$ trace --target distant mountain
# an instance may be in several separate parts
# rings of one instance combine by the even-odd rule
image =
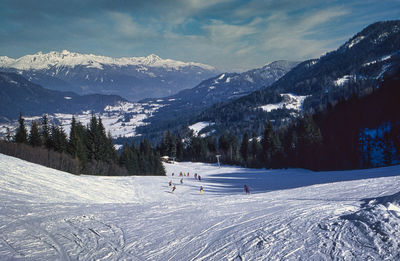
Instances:
[[[167,97],[170,100],[174,99],[174,101],[181,103],[189,103],[195,106],[203,107],[207,107],[216,103],[238,98],[261,88],[269,86],[288,72],[300,62],[281,61],[277,61],[260,68],[251,70],[241,73],[224,73],[212,78],[205,80],[195,87],[191,89],[184,90],[174,95]]]
[[[268,119],[279,125],[305,112],[310,112],[322,109],[341,100],[350,98],[352,96],[362,96],[372,92],[373,88],[378,88],[386,73],[397,70],[400,66],[400,21],[386,21],[372,24],[353,37],[335,51],[328,53],[320,58],[306,61],[299,64],[284,76],[270,86],[266,87],[233,101],[215,106],[203,112],[195,121],[204,121],[216,123],[213,127],[219,131],[231,129],[239,134],[248,131],[261,131]],[[291,105],[287,103],[290,99]],[[292,105],[297,103],[297,107]]]
[[[65,50],[61,52],[38,53],[14,59],[4,56],[0,57],[0,71],[19,73],[31,81],[49,89],[63,91],[71,91],[81,94],[99,93],[104,94],[115,94],[130,100],[138,100],[150,97],[161,97],[174,94],[183,89],[195,86],[203,80],[218,74],[218,70],[211,66],[193,62],[184,62],[161,58],[153,54],[146,57],[132,57],[114,58],[89,54],[74,53]]]
[[[103,111],[107,105],[114,105],[127,100],[115,95],[101,95],[97,94],[80,96],[72,92],[64,92],[49,90],[42,87],[29,81],[20,75],[13,73],[6,73],[0,72],[0,116],[2,121],[9,121],[17,118],[20,112],[27,116],[32,116],[41,115],[45,113],[76,113],[87,110],[92,111]]]
[[[202,82],[194,88],[181,91],[177,94],[160,99],[145,99],[144,102],[157,103],[164,106],[155,113],[153,117],[148,119],[151,124],[147,126],[140,127],[140,131],[144,134],[148,134],[151,132],[156,132],[163,129],[164,127],[171,128],[169,121],[180,120],[184,122],[188,121],[203,110],[212,106],[218,103],[225,103],[248,94],[263,87],[267,88],[273,83],[283,76],[300,62],[282,61],[277,61],[266,65],[261,68],[254,69],[241,73],[224,73],[206,80]]]

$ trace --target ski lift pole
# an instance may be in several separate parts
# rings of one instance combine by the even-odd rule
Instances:
[[[220,167],[220,159],[221,155],[216,155],[217,160],[218,164],[219,169]]]

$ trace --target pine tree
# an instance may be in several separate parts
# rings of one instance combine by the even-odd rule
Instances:
[[[262,145],[262,152],[264,160],[264,163],[265,167],[271,167],[273,152],[276,149],[274,148],[275,134],[272,124],[268,121],[266,125],[261,143]]]
[[[140,174],[139,166],[138,161],[138,157],[137,152],[133,144],[131,148],[127,143],[124,146],[119,159],[119,164],[127,169],[129,174],[134,175],[136,175]]]
[[[39,147],[42,145],[42,141],[39,130],[37,122],[33,121],[32,123],[31,130],[29,136],[29,144],[34,147]]]
[[[257,132],[253,132],[251,144],[251,153],[252,157],[254,160],[257,159],[257,158],[260,153],[261,149],[260,145],[258,141],[258,137],[256,133]]]
[[[177,159],[182,160],[183,160],[184,156],[184,144],[182,140],[182,138],[179,134],[176,139],[176,155]]]
[[[244,162],[244,166],[248,166],[247,165],[249,154],[249,137],[248,132],[244,132],[246,133],[243,136],[241,145],[240,149],[240,153],[242,158]]]
[[[67,148],[68,144],[67,136],[63,128],[58,126],[54,124],[52,124],[51,129],[51,133],[50,138],[52,147],[55,151],[60,152],[67,152]]]
[[[85,138],[86,142],[86,146],[88,154],[88,160],[92,160],[94,159],[98,160],[97,157],[98,152],[97,151],[96,137],[97,129],[97,120],[93,113],[89,124],[86,129],[86,133]]]
[[[68,144],[68,150],[67,148],[68,153],[72,155],[73,157],[77,157],[80,161],[80,162],[84,168],[85,167],[87,163],[87,153],[85,143],[85,130],[82,124],[81,123],[77,123],[75,117],[73,117],[71,122],[71,126]]]
[[[319,160],[319,154],[322,143],[322,136],[320,130],[317,125],[313,120],[311,115],[306,115],[301,121],[300,119],[299,127],[298,148],[299,152],[300,164],[301,167],[310,168],[314,168],[318,167],[320,163]]]
[[[44,114],[42,118],[41,125],[41,132],[42,142],[45,146],[45,147],[49,149],[51,146],[50,133],[50,129],[48,123],[48,119],[46,114]]]
[[[25,126],[24,120],[21,113],[20,112],[19,121],[19,126],[16,132],[14,139],[16,143],[23,143],[27,144],[28,142],[28,135],[27,130]]]

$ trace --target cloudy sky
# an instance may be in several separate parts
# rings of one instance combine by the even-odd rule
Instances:
[[[292,60],[304,60],[310,58],[316,58],[328,51],[335,49],[367,25],[376,21],[400,19],[400,0],[230,0],[67,0],[46,0],[42,1],[28,0],[0,0],[0,54],[15,58],[40,51],[60,51],[64,49],[77,52],[90,53],[115,57],[130,56],[145,56],[153,53],[162,57],[185,61],[194,61],[212,65],[222,70],[242,70],[259,67],[269,62],[281,59]]]

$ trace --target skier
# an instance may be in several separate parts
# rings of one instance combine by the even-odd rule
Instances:
[[[204,193],[203,192],[203,188],[204,187],[200,186],[200,194]]]
[[[190,175],[188,171],[187,176],[188,178]]]
[[[201,181],[201,177],[202,176],[198,175],[198,180]]]
[[[250,194],[249,187],[246,185],[244,185],[244,188],[245,192],[247,195]]]
[[[194,176],[195,179],[197,179],[197,173],[195,173]]]
[[[174,173],[172,173],[172,176],[174,176]]]
[[[183,184],[183,178],[181,178],[180,183]]]
[[[172,189],[172,193],[173,192],[176,190],[176,186],[174,185]]]
[[[169,181],[169,186],[172,186],[172,180]]]

